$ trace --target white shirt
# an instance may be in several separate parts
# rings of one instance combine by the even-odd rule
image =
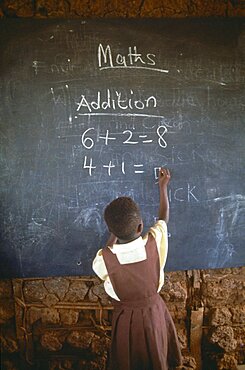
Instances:
[[[164,267],[166,262],[168,250],[168,240],[167,227],[166,222],[162,220],[158,220],[153,227],[150,228],[149,231],[144,237],[140,237],[136,239],[131,242],[124,244],[115,244],[111,247],[109,247],[114,254],[116,254],[118,260],[120,264],[126,264],[138,262],[145,260],[147,258],[145,246],[148,239],[148,234],[150,232],[156,241],[158,251],[159,255],[160,267],[160,271],[158,293],[162,287],[164,283]],[[120,300],[116,294],[111,283],[105,263],[103,257],[101,248],[97,253],[92,266],[94,272],[98,275],[100,279],[104,280],[104,288],[108,295],[115,299],[119,301]]]

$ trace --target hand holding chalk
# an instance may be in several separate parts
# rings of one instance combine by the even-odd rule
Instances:
[[[162,167],[160,168],[159,169],[159,176],[158,181],[160,189],[162,187],[163,187],[167,186],[169,182],[171,177],[169,169],[166,169]]]

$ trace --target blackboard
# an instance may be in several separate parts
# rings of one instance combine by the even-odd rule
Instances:
[[[170,206],[168,271],[177,270],[234,267],[244,265],[245,198],[244,193],[244,115],[245,106],[244,81],[245,31],[243,21],[238,19],[228,20],[118,20],[14,20],[0,21],[1,69],[1,132],[1,241],[0,264],[1,277],[22,277],[80,275],[92,275],[91,263],[97,250],[104,245],[108,233],[102,217],[105,205],[117,196],[129,195],[141,206],[146,231],[157,218],[159,198],[157,180],[157,168],[162,165],[171,169],[172,177],[169,192]]]

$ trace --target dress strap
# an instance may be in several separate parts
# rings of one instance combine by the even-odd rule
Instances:
[[[118,260],[116,255],[112,252],[108,246],[102,249],[102,254],[107,270],[107,271],[112,270],[120,265],[119,261]]]
[[[148,239],[145,246],[146,250],[147,259],[157,258],[157,259],[159,258],[158,253],[156,241],[152,234],[150,233],[148,233]]]

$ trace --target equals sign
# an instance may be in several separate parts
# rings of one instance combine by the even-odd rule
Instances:
[[[138,168],[143,167],[143,164],[137,164],[139,165],[134,165],[134,167]],[[140,170],[135,170],[135,173],[144,173],[144,171]]]
[[[147,140],[143,140],[142,143],[150,143],[154,140],[149,139]],[[147,135],[139,135],[139,138],[147,138]]]

